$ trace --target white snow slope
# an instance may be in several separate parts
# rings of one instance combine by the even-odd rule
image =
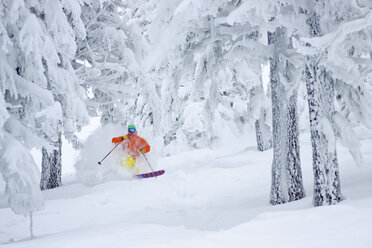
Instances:
[[[308,134],[301,135],[301,156],[304,181],[307,197],[302,200],[278,206],[270,205],[269,200],[271,173],[272,150],[261,152],[256,151],[254,137],[243,145],[215,150],[204,150],[182,153],[169,157],[159,159],[156,167],[166,169],[166,174],[161,177],[143,180],[135,180],[129,177],[105,182],[94,186],[87,186],[74,179],[59,188],[43,192],[46,206],[44,210],[34,214],[34,240],[29,240],[29,219],[15,215],[3,202],[0,211],[0,247],[54,248],[63,247],[113,248],[156,247],[163,248],[204,247],[272,247],[279,248],[297,247],[306,248],[327,247],[368,248],[372,246],[372,141],[372,135],[363,132],[362,150],[366,164],[361,168],[356,167],[349,153],[342,147],[338,146],[342,191],[346,199],[335,206],[312,207],[312,172],[310,138]]]

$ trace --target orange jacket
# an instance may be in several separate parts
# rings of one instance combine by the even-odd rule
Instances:
[[[145,139],[142,138],[136,134],[132,134],[128,133],[127,135],[112,138],[112,143],[116,144],[122,142],[122,149],[128,151],[129,155],[130,155],[134,158],[138,157],[141,150],[142,153],[146,153],[150,151],[150,146]]]

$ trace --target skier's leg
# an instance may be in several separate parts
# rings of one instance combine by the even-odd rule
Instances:
[[[128,169],[129,169],[133,168],[135,164],[135,160],[132,156],[128,155],[126,159],[127,160],[123,160],[121,161],[121,165],[127,168]]]
[[[137,162],[135,158],[134,161],[134,162],[132,170],[133,172],[134,170],[135,174],[139,174],[140,173],[140,169],[139,168],[136,164],[138,164],[135,162]]]
[[[140,169],[136,166],[136,158],[129,155],[125,158],[127,159],[121,161],[121,165],[125,167],[129,170],[133,171],[135,174],[139,174],[140,173]]]

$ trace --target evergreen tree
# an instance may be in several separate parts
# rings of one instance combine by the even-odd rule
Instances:
[[[90,114],[94,116],[100,114],[102,124],[119,123],[123,125],[133,120],[136,109],[139,93],[141,74],[138,62],[143,56],[143,48],[141,45],[142,36],[135,22],[132,21],[134,14],[129,3],[125,1],[112,0],[106,1],[90,0],[83,3],[81,17],[86,29],[86,35],[85,39],[78,43],[78,50],[74,66],[76,72],[83,81],[86,92],[92,92],[94,97],[88,97],[86,103],[88,107]]]
[[[18,214],[26,215],[42,208],[43,204],[42,198],[39,190],[40,178],[37,168],[29,152],[31,148],[37,148],[43,150],[43,154],[53,154],[53,150],[60,150],[61,144],[60,140],[62,133],[70,140],[74,138],[73,133],[86,122],[86,116],[85,106],[81,100],[70,62],[74,56],[76,48],[74,32],[78,34],[79,6],[76,1],[30,1],[16,0],[14,1],[2,1],[0,5],[0,42],[1,46],[0,55],[0,92],[1,99],[0,116],[0,155],[3,159],[0,163],[0,169],[6,184],[6,191],[9,196],[9,205]],[[42,178],[46,175],[53,177],[60,183],[60,152],[54,156],[50,163],[44,163]],[[49,169],[53,166],[58,169]],[[67,20],[71,22],[71,27]]]
[[[259,29],[248,21],[241,22],[234,14],[242,5],[242,1],[220,1],[211,3],[207,1],[202,3],[182,1],[180,3],[161,1],[163,9],[159,8],[158,13],[149,29],[151,42],[156,41],[160,31],[162,38],[158,40],[173,45],[167,49],[162,49],[158,61],[162,62],[153,72],[163,76],[164,84],[160,84],[160,98],[168,103],[163,105],[162,127],[167,127],[163,133],[167,144],[173,140],[180,144],[186,142],[192,147],[203,147],[218,139],[221,130],[232,133],[254,123],[251,117],[258,119],[266,115],[267,119],[260,122],[267,124],[269,116],[265,102],[266,97],[263,91],[253,89],[259,88],[262,82],[261,77],[262,72],[261,65],[265,63],[265,50],[259,41]],[[270,137],[264,137],[269,144]],[[269,134],[269,132],[262,132],[262,134]],[[226,123],[222,128],[221,123]],[[262,109],[263,115],[259,114]]]
[[[75,56],[76,50],[76,40],[84,37],[85,33],[79,16],[80,12],[80,5],[75,1],[52,1],[38,0],[40,1],[28,2],[27,6],[32,14],[42,23],[43,35],[48,37],[48,55],[40,57],[43,67],[43,73],[46,83],[46,89],[52,93],[54,100],[59,106],[58,117],[49,115],[40,119],[38,128],[48,143],[48,146],[42,147],[42,173],[40,185],[41,189],[48,189],[57,187],[61,185],[61,172],[62,168],[61,157],[61,150],[62,144],[61,137],[63,132],[68,139],[76,146],[78,146],[78,141],[74,134],[83,125],[87,122],[87,115],[84,104],[80,95],[81,89],[77,82],[71,63]]]
[[[305,71],[308,96],[311,136],[313,152],[314,187],[314,197],[313,201],[315,206],[334,204],[342,200],[336,146],[336,136],[340,137],[343,142],[350,150],[357,163],[361,163],[360,144],[356,140],[348,121],[342,117],[343,115],[338,113],[334,106],[336,88],[338,101],[343,105],[341,111],[348,112],[353,105],[359,108],[358,113],[364,107],[363,94],[360,90],[363,86],[358,83],[362,73],[347,59],[347,54],[352,55],[355,48],[359,44],[355,43],[347,51],[339,49],[339,44],[342,43],[344,48],[348,41],[348,36],[352,37],[354,32],[359,32],[368,25],[362,24],[370,16],[363,16],[362,20],[355,21],[355,17],[363,15],[365,7],[362,3],[346,3],[336,6],[328,1],[310,1],[307,10],[307,22],[311,37],[330,39],[326,35],[333,36],[333,43],[311,56],[307,56],[307,62]],[[326,17],[322,15],[328,10],[332,15]],[[344,83],[350,78],[349,84],[354,84],[353,88]],[[368,111],[364,111],[359,117],[369,115]],[[343,29],[341,35],[336,29]],[[356,25],[359,21],[362,25]],[[349,100],[344,101],[346,96]],[[348,71],[347,75],[343,71]],[[336,31],[331,29],[335,27]],[[348,61],[340,63],[340,61]]]
[[[42,63],[34,63],[36,59],[40,57],[41,42],[40,37],[42,30],[34,17],[25,6],[24,1],[16,0],[14,1],[1,1],[0,6],[0,102],[0,158],[0,172],[6,184],[6,191],[10,208],[16,213],[31,217],[33,212],[43,208],[43,199],[38,185],[39,173],[36,165],[28,150],[33,147],[40,147],[45,141],[36,135],[35,115],[42,115],[41,110],[54,105],[52,94],[43,88],[44,82],[39,74]]]

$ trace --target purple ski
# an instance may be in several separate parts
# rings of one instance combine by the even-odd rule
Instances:
[[[158,170],[160,171],[155,171],[147,173],[140,174],[134,175],[134,177],[140,179],[154,177],[160,176],[164,174],[165,172],[165,170]]]

